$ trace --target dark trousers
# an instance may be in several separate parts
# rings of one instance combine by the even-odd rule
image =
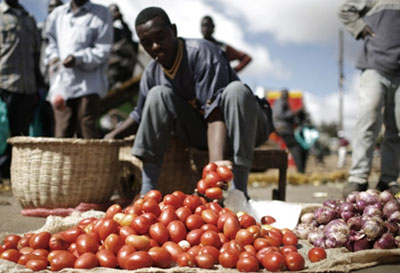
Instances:
[[[308,152],[307,150],[303,149],[299,143],[297,141],[294,135],[295,134],[285,133],[280,133],[279,135],[281,136],[289,150],[295,162],[297,170],[300,173],[305,173],[306,163]]]
[[[13,93],[0,89],[0,95],[2,99],[5,103],[7,107],[9,124],[10,136],[29,136],[29,126],[34,114],[34,107],[36,102],[38,98],[36,94],[29,95]],[[12,146],[8,145],[5,152],[0,156],[0,177],[6,178],[10,178],[11,152],[11,147]]]
[[[76,137],[80,138],[89,139],[100,138],[100,134],[96,126],[96,122],[100,111],[100,99],[98,95],[94,94],[77,98],[69,99],[66,102],[66,109],[60,110],[53,107],[55,122],[55,137],[64,138]]]

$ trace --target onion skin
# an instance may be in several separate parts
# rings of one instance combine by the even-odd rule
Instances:
[[[374,244],[373,248],[384,249],[389,249],[396,248],[397,246],[395,239],[391,233],[384,233]]]
[[[384,231],[384,226],[383,222],[380,218],[376,217],[363,217],[362,220],[362,229],[366,235],[369,240],[374,240],[379,237],[381,236]]]
[[[362,220],[361,216],[354,216],[347,220],[347,224],[351,230],[353,230],[357,231],[361,229],[362,225]]]
[[[380,203],[386,204],[389,200],[394,199],[393,195],[387,190],[382,191],[379,195],[379,199]]]
[[[391,199],[393,200],[389,200],[384,206],[383,209],[383,213],[384,217],[389,218],[392,214],[393,213],[400,210],[400,206],[399,202],[395,199]]]
[[[369,240],[365,237],[364,238],[354,242],[353,246],[353,250],[354,252],[362,250],[369,249],[371,248],[371,244]]]
[[[319,207],[321,208],[317,208],[314,213],[315,219],[318,223],[319,224],[326,224],[333,220],[337,218],[338,216],[337,212],[333,209],[328,207]]]

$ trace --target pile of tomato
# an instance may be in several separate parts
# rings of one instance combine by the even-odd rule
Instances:
[[[242,272],[254,272],[263,267],[270,271],[294,270],[303,270],[306,260],[297,250],[298,239],[292,230],[286,229],[278,229],[268,225],[275,221],[271,216],[265,216],[258,223],[255,218],[244,212],[235,213],[227,208],[223,208],[217,201],[207,202],[205,198],[198,195],[188,195],[178,190],[164,196],[157,190],[152,190],[129,206],[123,209],[117,204],[110,206],[103,218],[87,218],[80,221],[78,225],[53,235],[48,232],[30,233],[20,236],[15,234],[6,236],[0,247],[0,258],[20,264],[35,271],[48,269],[56,271],[67,268],[90,269],[96,267],[118,268],[130,270],[147,267],[168,268],[174,266],[196,267],[209,269],[218,264],[226,268],[235,268]],[[314,248],[309,258],[313,262],[326,257],[325,251],[319,252]]]

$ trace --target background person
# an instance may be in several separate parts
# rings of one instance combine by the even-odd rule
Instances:
[[[212,17],[207,15],[202,18],[201,23],[201,31],[203,38],[214,43],[220,47],[225,53],[229,61],[238,61],[238,64],[234,68],[235,72],[238,72],[245,68],[251,61],[253,59],[249,55],[236,49],[229,45],[217,40],[213,36],[215,26]]]
[[[0,4],[0,96],[7,106],[10,136],[29,136],[29,125],[32,120],[37,93],[37,83],[40,79],[39,65],[40,45],[40,35],[33,17],[20,5],[18,0],[3,0]],[[0,155],[0,178],[10,178],[11,150],[11,146],[8,145],[5,152]]]
[[[150,7],[141,11],[136,19],[135,26],[141,45],[154,60],[148,64],[141,79],[138,104],[127,120],[115,130],[108,134],[106,138],[117,138],[136,133],[132,154],[143,160],[141,195],[156,188],[165,151],[172,132],[187,145],[209,151],[209,161],[229,166],[233,163],[234,187],[243,192],[248,199],[247,181],[250,168],[252,164],[254,148],[266,141],[273,128],[270,109],[266,100],[263,109],[258,100],[247,86],[240,82],[225,56],[219,48],[202,39],[190,39],[178,38],[176,26],[171,23],[165,11],[157,7]],[[232,160],[232,162],[226,161],[226,157]],[[224,152],[229,155],[224,157]]]
[[[377,189],[381,191],[387,189],[394,194],[400,191],[400,186],[397,181],[400,170],[400,138],[399,134],[400,122],[400,12],[400,1],[396,0],[359,1],[347,0],[342,3],[338,11],[339,18],[350,33],[357,39],[363,39],[363,46],[356,65],[361,71],[359,90],[359,111],[355,137],[352,143],[352,162],[349,179],[343,190],[343,195],[347,196],[351,191],[365,191],[368,187],[368,183],[377,137],[382,126],[382,119],[385,126],[385,130],[381,147],[381,173]]]
[[[46,59],[49,64],[49,70],[50,78],[50,85],[49,98],[52,103],[55,117],[55,137],[71,137],[76,136],[80,138],[100,138],[96,123],[99,116],[100,106],[100,98],[106,95],[108,88],[106,73],[108,59],[112,44],[113,38],[112,20],[110,12],[106,7],[93,3],[88,0],[73,0],[68,3],[56,8],[48,17],[46,31],[49,42],[46,52]]]

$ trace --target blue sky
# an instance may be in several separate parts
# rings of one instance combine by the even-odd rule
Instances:
[[[326,122],[337,121],[338,113],[338,36],[339,30],[343,28],[337,17],[337,10],[341,1],[333,0],[283,0],[252,0],[245,3],[241,0],[113,0],[91,0],[106,6],[116,2],[120,7],[127,23],[133,28],[133,22],[138,12],[146,6],[159,6],[165,9],[173,22],[177,24],[179,36],[200,38],[200,18],[207,14],[213,16],[216,26],[215,37],[238,49],[246,52],[253,57],[253,62],[239,74],[240,78],[255,90],[262,87],[266,90],[277,90],[285,87],[291,90],[301,90],[304,94],[304,102],[315,124]],[[344,71],[345,75],[344,121],[345,131],[351,137],[357,107],[356,89],[359,72],[353,68],[361,43],[355,41],[344,29],[345,51]],[[38,22],[43,21],[47,12],[47,0],[19,0],[34,16]]]

